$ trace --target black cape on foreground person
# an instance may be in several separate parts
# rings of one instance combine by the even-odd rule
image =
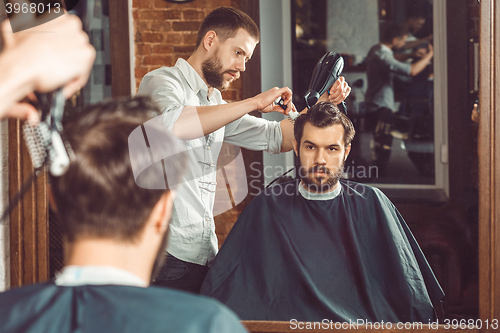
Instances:
[[[387,197],[378,189],[365,185],[341,180],[340,195],[330,200],[307,200],[298,192],[298,181],[276,185],[261,192],[241,214],[214,261],[202,286],[201,293],[216,298],[234,311],[243,320],[311,321],[332,320],[338,322],[361,319],[371,322],[427,322],[438,318],[431,302],[439,304],[444,294],[421,250],[401,215]]]
[[[135,333],[139,332],[206,333],[241,333],[246,332],[235,315],[223,306],[207,298],[158,287],[145,288],[119,285],[86,285],[70,287],[57,285],[51,282],[11,290],[1,294],[0,301],[0,333],[19,332],[58,332],[99,333],[126,332]]]

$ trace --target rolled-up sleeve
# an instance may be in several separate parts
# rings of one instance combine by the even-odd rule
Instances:
[[[226,125],[225,130],[224,141],[242,147],[252,150],[262,151],[266,151],[271,154],[277,154],[281,152],[282,138],[282,133],[280,123],[276,121],[270,121],[249,115],[244,115],[243,117]]]
[[[411,64],[399,61],[395,59],[393,55],[388,53],[382,53],[381,57],[380,59],[384,66],[388,68],[388,70],[396,74],[409,76],[411,72]]]
[[[142,80],[138,91],[138,95],[148,96],[152,98],[160,108],[163,115],[163,120],[168,129],[171,130],[181,114],[185,104],[184,102],[185,94],[182,83],[179,78],[166,71],[160,73],[150,72]]]

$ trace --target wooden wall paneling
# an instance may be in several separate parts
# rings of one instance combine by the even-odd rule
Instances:
[[[30,188],[12,211],[9,217],[10,229],[10,248],[11,256],[10,271],[11,288],[35,283],[48,280],[49,276],[48,253],[48,203],[46,174],[44,173],[35,180]],[[9,195],[10,201],[18,193],[26,179],[32,174],[33,170],[30,158],[22,137],[21,122],[17,120],[9,120]]]
[[[479,100],[480,110],[479,143],[479,177],[480,181],[479,190],[479,250],[480,280],[480,317],[483,321],[495,319],[500,320],[500,232],[500,189],[498,185],[500,178],[500,138],[498,134],[500,130],[500,118],[495,116],[499,113],[500,93],[500,68],[499,64],[500,48],[500,13],[498,9],[499,3],[495,0],[481,0],[480,11],[480,96]]]
[[[131,96],[132,92],[130,44],[130,40],[129,29],[131,22],[129,22],[129,0],[109,0],[109,5],[110,9],[109,13],[110,37],[111,65],[111,72],[112,96],[113,98],[125,96]]]

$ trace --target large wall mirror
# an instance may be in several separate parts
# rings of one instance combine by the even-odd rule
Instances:
[[[473,9],[467,1],[413,0],[279,0],[275,1],[260,1],[261,50],[261,89],[277,86],[291,86],[298,110],[306,106],[303,101],[315,64],[326,52],[333,51],[342,55],[345,61],[344,76],[353,90],[347,102],[348,116],[352,119],[357,132],[350,155],[345,165],[345,176],[352,181],[366,183],[382,189],[396,205],[416,237],[445,292],[445,319],[479,319],[478,224],[477,125],[470,120],[472,105],[478,94],[477,56],[478,29],[475,36],[470,21]],[[414,40],[419,42],[405,50],[394,51],[402,59],[416,47],[426,49],[429,42],[433,45],[434,55],[428,66],[416,77],[395,77],[393,121],[390,155],[385,174],[380,173],[373,163],[374,139],[370,127],[365,97],[368,87],[366,58],[370,48],[380,42],[381,32],[388,22],[397,22],[408,27]],[[293,153],[276,156],[264,156],[265,182],[268,183],[293,166]],[[405,61],[411,64],[419,59],[409,55]],[[415,25],[410,24],[415,12],[419,17]],[[265,118],[280,119],[281,115],[266,115]]]

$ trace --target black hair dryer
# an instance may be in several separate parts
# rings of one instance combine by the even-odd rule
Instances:
[[[339,78],[344,66],[344,61],[341,55],[334,52],[328,52],[319,60],[314,69],[308,91],[304,97],[308,109],[312,107],[319,99],[335,82]],[[346,104],[343,102],[338,105],[341,112],[347,115]]]

